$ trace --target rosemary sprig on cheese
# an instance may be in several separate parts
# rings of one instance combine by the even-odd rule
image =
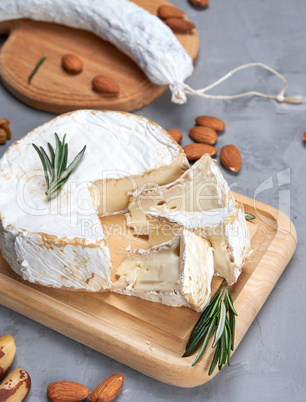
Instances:
[[[45,193],[48,197],[57,192],[67,181],[72,172],[74,171],[80,162],[86,150],[86,146],[80,151],[69,165],[67,168],[68,154],[68,145],[65,141],[66,137],[66,133],[61,141],[58,136],[56,132],[55,134],[56,146],[55,150],[49,142],[48,147],[51,155],[50,159],[43,147],[38,147],[34,144],[32,144],[39,156],[43,166],[47,189]]]
[[[234,350],[235,320],[237,313],[234,308],[232,298],[225,282],[224,282],[220,290],[213,298],[201,315],[191,334],[183,357],[187,357],[202,343],[197,356],[192,365],[193,366],[197,363],[205,351],[209,340],[215,328],[216,328],[215,336],[212,347],[216,348],[212,362],[208,374],[211,376],[218,362],[219,371],[227,361],[230,366],[230,358],[231,350]]]

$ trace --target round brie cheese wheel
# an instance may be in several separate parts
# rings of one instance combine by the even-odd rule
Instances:
[[[108,290],[111,285],[110,274],[111,270],[110,255],[106,239],[99,217],[127,211],[130,192],[142,187],[167,184],[175,180],[189,168],[188,162],[181,148],[164,129],[146,118],[126,113],[107,111],[80,110],[59,116],[32,131],[9,148],[0,161],[0,251],[15,272],[22,276],[25,280],[47,286],[93,291]],[[68,165],[86,144],[86,150],[83,158],[60,191],[50,199],[45,196],[46,184],[41,162],[32,144],[42,147],[48,152],[48,141],[55,148],[55,132],[61,140],[65,134],[69,148]]]

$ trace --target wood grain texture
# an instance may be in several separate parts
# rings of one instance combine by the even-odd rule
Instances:
[[[53,289],[27,283],[14,273],[0,255],[0,303],[100,352],[162,382],[181,387],[194,387],[209,381],[218,371],[217,369],[210,378],[207,374],[214,350],[209,347],[196,367],[190,367],[195,357],[181,358],[191,330],[200,315],[187,308],[173,308],[127,296],[110,293],[101,293],[97,294]],[[245,265],[237,283],[231,289],[237,312],[235,347],[237,347],[295,251],[297,241],[295,229],[291,221],[282,213],[276,209],[235,193],[236,200],[243,202],[246,211],[256,215],[256,219],[247,223],[250,230],[252,252]],[[132,248],[148,248],[148,243],[145,237],[133,237],[131,233],[125,232],[124,236],[116,234],[116,229],[108,236],[112,262],[115,269],[127,253],[125,249],[130,243]],[[103,218],[102,223],[106,230],[111,227],[116,228],[124,224],[123,216]],[[214,293],[221,284],[221,278],[214,277],[212,286]]]
[[[5,87],[15,96],[23,102],[34,108],[58,114],[79,109],[90,109],[132,111],[150,103],[167,89],[167,86],[159,86],[152,84],[137,65],[128,57],[123,54],[112,45],[88,32],[48,23],[25,20],[17,20],[0,23],[0,33],[4,33],[9,35],[0,53],[0,76]],[[112,77],[120,86],[119,96],[107,97],[93,91],[91,81],[97,75],[103,75]],[[84,65],[83,72],[75,76],[67,74],[61,67],[61,59],[63,55],[68,53],[77,54],[82,60]],[[194,30],[190,33],[175,35],[195,62],[199,47],[198,33]],[[134,2],[156,15],[159,5],[171,4],[165,0],[135,0]],[[27,80],[35,65],[44,56],[48,56],[29,86]]]

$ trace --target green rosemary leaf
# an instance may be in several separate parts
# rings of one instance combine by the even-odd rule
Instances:
[[[52,169],[51,162],[48,156],[45,151],[41,146],[40,149],[40,150],[45,161],[47,167],[48,173],[51,177],[52,171]]]
[[[210,312],[204,324],[207,324],[212,317],[216,317],[216,315],[218,312],[219,303],[222,293],[222,289],[219,293],[217,298],[215,302],[214,303],[213,307]]]
[[[225,347],[225,343],[224,336],[222,336],[220,340],[221,347],[219,361],[218,367],[220,371],[224,363]]]
[[[205,325],[207,326],[203,326],[201,330],[198,334],[193,340],[186,348],[185,352],[182,356],[182,357],[186,357],[190,355],[198,346],[201,342],[206,334],[209,328],[209,325]]]
[[[29,85],[31,81],[34,76],[37,72],[39,68],[45,60],[46,60],[47,56],[45,56],[41,58],[36,65],[28,78],[28,83]]]
[[[227,295],[227,299],[229,308],[233,313],[234,315],[238,316],[238,315],[235,309],[234,310],[233,302],[230,292],[228,292]]]
[[[215,336],[215,339],[213,343],[212,347],[215,347],[217,343],[221,337],[224,331],[225,322],[226,310],[225,304],[222,300],[221,302],[220,312],[220,316],[217,329]]]
[[[48,141],[48,146],[51,156],[51,160],[52,168],[54,168],[55,158],[55,153],[54,149],[50,143]]]
[[[209,328],[207,332],[200,350],[195,360],[192,365],[193,366],[197,363],[203,354],[206,348],[211,335],[215,325],[216,319],[214,318],[211,322],[209,326]]]
[[[38,154],[40,159],[43,166],[45,179],[47,187],[47,191],[49,188],[49,179],[47,166],[43,155],[41,151],[39,149],[35,144],[32,144],[34,148],[37,152]]]
[[[254,220],[256,217],[253,215],[249,213],[245,213],[245,219],[248,220]]]
[[[234,350],[234,346],[235,330],[235,315],[230,309],[229,312],[229,324],[231,329],[232,341],[231,346],[231,350]]]
[[[56,145],[55,152],[54,162],[55,176],[58,177],[60,173],[59,168],[59,163],[61,156],[61,142],[57,134],[58,133],[54,133],[56,141]]]
[[[229,344],[229,336],[227,326],[225,322],[224,331],[225,347],[226,350],[228,350]],[[225,360],[226,362],[226,357]]]
[[[203,326],[203,325],[207,318],[210,312],[214,305],[214,303],[216,300],[219,294],[219,292],[217,292],[210,302],[201,315],[196,324],[192,332],[191,333],[190,337],[186,346],[186,350],[188,347],[201,330]]]
[[[83,148],[70,164],[66,170],[62,173],[59,179],[61,180],[64,179],[69,176],[72,172],[77,166],[81,160],[85,152],[86,148],[86,146],[83,147]]]
[[[59,167],[58,169],[59,171],[58,176],[59,174],[60,176],[63,171],[63,165],[65,157],[65,142],[66,134],[65,134],[61,143],[61,150],[59,163]]]
[[[227,353],[228,353],[227,357],[228,365],[230,366],[231,349],[232,343],[232,337],[231,330],[227,316],[226,315],[226,320],[225,322],[228,334],[228,338]]]
[[[210,376],[213,372],[217,364],[218,360],[220,356],[221,347],[219,342],[216,349],[216,350],[214,354],[214,356],[209,370],[208,375]]]
[[[63,171],[65,171],[67,167],[68,155],[68,145],[66,142],[64,150],[64,156],[63,165],[62,167]]]

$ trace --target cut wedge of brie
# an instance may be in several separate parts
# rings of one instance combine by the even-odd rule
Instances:
[[[138,189],[131,197],[129,205],[129,211],[126,216],[128,226],[133,228],[135,234],[149,234],[150,230],[145,214],[151,211],[166,215],[176,214],[180,211],[192,212],[201,212],[231,205],[235,202],[231,192],[227,183],[223,177],[219,168],[212,158],[207,153],[187,171],[182,176],[172,183],[162,186],[158,186],[148,189]]]
[[[209,242],[202,238],[187,230],[182,230],[180,234],[174,236],[172,240],[154,247],[148,250],[135,250],[131,251],[126,259],[122,262],[117,271],[118,280],[114,282],[112,290],[115,292],[138,297],[149,301],[156,302],[175,307],[188,306],[200,313],[210,301],[211,285],[213,274],[213,251]]]
[[[158,125],[145,118],[125,113],[82,110],[60,116],[37,128],[11,146],[0,161],[0,251],[14,271],[30,282],[59,288],[63,287],[81,290],[96,291],[110,289],[110,274],[111,267],[109,250],[99,217],[126,211],[128,204],[128,193],[153,180],[161,185],[177,179],[189,166],[181,147]],[[69,148],[68,164],[84,145],[88,146],[80,164],[56,196],[49,200],[44,194],[46,189],[45,180],[40,160],[33,147],[32,143],[47,149],[48,142],[54,145],[54,132],[62,139],[65,133]]]
[[[221,276],[226,279],[229,285],[236,282],[240,274],[242,267],[249,252],[250,246],[250,237],[245,218],[243,205],[238,202],[228,207],[216,209],[204,212],[197,212],[191,213],[186,211],[170,214],[163,214],[159,212],[151,212],[147,214],[149,221],[156,227],[150,234],[149,240],[151,244],[157,245],[161,242],[169,240],[182,228],[186,228],[201,236],[211,242],[214,252],[214,270],[216,275]]]

